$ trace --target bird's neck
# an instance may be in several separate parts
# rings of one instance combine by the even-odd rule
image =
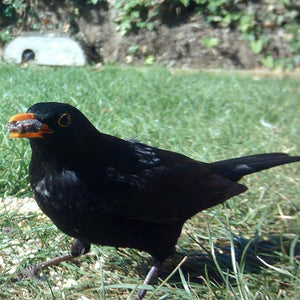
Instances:
[[[32,150],[31,165],[36,165],[37,167],[40,166],[40,170],[41,169],[46,166],[52,165],[58,167],[63,167],[64,163],[62,158],[54,153],[51,149],[44,145],[34,140],[30,140],[30,145]]]
[[[90,164],[99,166],[109,164],[117,157],[122,156],[124,152],[127,153],[128,147],[128,142],[124,140],[102,133],[93,139],[88,139],[82,143],[77,144],[69,149],[57,148],[39,140],[30,140],[30,143],[32,151],[32,162],[41,162],[44,164],[49,164],[68,169],[74,169],[84,167],[88,167]]]

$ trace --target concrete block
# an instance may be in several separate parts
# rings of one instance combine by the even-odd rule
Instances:
[[[29,33],[24,33],[7,44],[4,50],[3,57],[7,62],[20,63],[25,61],[29,61],[34,64],[64,66],[83,66],[86,62],[85,56],[80,44],[71,38],[65,35],[56,33],[43,33],[27,32]]]

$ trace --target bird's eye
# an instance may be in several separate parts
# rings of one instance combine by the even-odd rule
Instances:
[[[60,127],[64,127],[64,128],[68,127],[71,123],[71,116],[69,114],[65,113],[61,115],[58,120],[58,124]]]

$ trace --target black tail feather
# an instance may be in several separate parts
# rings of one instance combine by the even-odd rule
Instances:
[[[210,167],[213,172],[231,180],[236,181],[240,180],[243,176],[264,170],[270,168],[277,166],[294,162],[300,161],[300,156],[290,156],[284,153],[267,153],[265,154],[260,154],[242,157],[219,161],[209,164]]]

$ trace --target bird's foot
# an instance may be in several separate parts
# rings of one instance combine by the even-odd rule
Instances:
[[[76,239],[75,239],[72,246],[71,250],[71,254],[68,254],[56,257],[56,258],[48,260],[37,265],[33,266],[30,267],[20,272],[20,274],[13,278],[12,279],[13,282],[19,281],[26,278],[30,278],[37,279],[41,280],[41,277],[38,275],[39,271],[50,266],[57,265],[61,263],[61,262],[68,261],[72,260],[74,257],[78,257],[82,255],[87,253],[90,249],[90,244],[87,242]]]
[[[70,254],[65,255],[61,256],[60,256],[53,259],[49,260],[37,265],[29,267],[21,271],[20,274],[13,278],[12,279],[13,282],[21,281],[22,280],[28,278],[36,279],[41,280],[41,277],[38,275],[39,271],[45,268],[50,266],[57,265],[62,262],[64,261],[68,261],[74,258],[74,256]]]
[[[16,276],[12,278],[13,283],[14,282],[17,282],[27,278],[33,278],[31,279],[41,280],[41,278],[38,274],[38,273],[41,268],[41,266],[39,265],[33,265],[35,266],[31,266],[23,270]]]

